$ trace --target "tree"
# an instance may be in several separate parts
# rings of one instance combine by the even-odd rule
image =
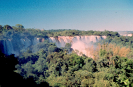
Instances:
[[[55,52],[57,49],[57,47],[52,45],[50,47],[49,45],[48,51],[51,52]]]
[[[21,73],[23,73],[25,78],[27,78],[31,76],[34,76],[32,72],[33,72],[32,61],[31,61],[27,62],[27,63],[22,65],[22,67],[24,70],[25,71]]]
[[[23,29],[25,27],[21,24],[16,24],[15,26],[19,29]]]
[[[0,26],[0,30],[4,29],[3,28],[1,24]]]
[[[71,47],[71,43],[66,43],[65,48],[70,49]]]
[[[4,25],[4,27],[6,30],[13,29],[10,25]]]
[[[35,69],[35,71],[39,72],[37,73],[42,73],[47,69],[46,60],[43,58],[39,58],[38,61],[37,60],[33,66]]]
[[[23,25],[19,24],[15,24],[17,25],[13,26],[13,29],[17,31],[24,31],[25,30]]]
[[[0,27],[0,33],[2,33],[3,28],[1,24]]]

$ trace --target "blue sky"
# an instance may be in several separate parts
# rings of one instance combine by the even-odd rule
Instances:
[[[0,7],[0,25],[4,25],[9,24],[7,25],[15,26],[16,24],[20,24],[24,25],[25,28],[29,28],[46,29],[70,29],[89,30],[105,30],[122,31],[129,30],[127,31],[133,30],[133,0],[1,0]]]

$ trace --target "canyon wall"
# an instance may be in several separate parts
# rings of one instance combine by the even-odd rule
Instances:
[[[90,50],[90,48],[94,47],[94,43],[95,43],[101,40],[106,39],[106,36],[97,36],[94,35],[90,36],[73,36],[75,37],[67,36],[59,36],[55,38],[53,37],[51,37],[50,36],[49,41],[55,43],[57,47],[65,47],[66,42],[67,43],[71,43],[72,47],[71,45],[71,48],[78,53],[78,55],[80,55],[84,54],[89,57],[93,57],[92,56],[90,52],[92,52],[88,50]]]
[[[88,52],[85,50],[89,47],[93,45],[93,43],[97,42],[101,40],[106,39],[106,36],[97,36],[91,35],[93,36],[66,36],[50,37],[48,38],[49,42],[55,43],[57,47],[65,47],[66,42],[67,43],[71,43],[73,50],[77,51],[75,50],[77,50],[82,53],[88,56],[89,56]],[[1,40],[0,41],[0,49],[3,53],[8,55],[13,54],[15,54],[15,56],[20,56],[18,55],[22,52],[26,52],[25,51],[29,49],[27,48],[33,45],[37,45],[36,44],[44,41],[46,39],[42,38],[32,37],[33,38],[21,37],[15,37],[11,39]]]
[[[66,42],[67,43],[71,43],[73,45],[78,42],[83,42],[81,43],[87,44],[94,43],[107,38],[105,37],[107,36],[97,36],[91,35],[93,36],[60,36],[53,38],[55,37],[51,37],[50,36],[49,41],[55,43],[57,47],[65,47]]]
[[[33,37],[35,38],[30,38],[30,39],[26,37],[17,37],[10,39],[0,40],[0,49],[2,52],[3,53],[8,55],[13,54],[15,54],[15,56],[19,56],[20,52],[25,52],[27,50],[29,49],[27,48],[33,45],[37,45],[36,44],[42,41],[41,40],[40,38]]]

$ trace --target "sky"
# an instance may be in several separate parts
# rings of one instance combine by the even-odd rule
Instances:
[[[15,26],[17,24],[21,24],[26,28],[45,29],[69,29],[88,30],[96,30],[100,31],[102,30],[121,31],[133,31],[133,0],[0,0],[0,25],[4,25],[3,26],[7,24],[11,26]]]

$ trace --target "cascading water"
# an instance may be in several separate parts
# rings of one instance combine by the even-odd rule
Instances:
[[[26,38],[28,37],[22,38],[16,38],[16,37],[12,39],[2,40],[1,41],[0,45],[2,46],[0,50],[5,54],[10,55],[11,54],[15,54],[15,56],[19,56],[20,52],[22,52],[26,51],[28,47],[32,45],[37,45],[35,44],[39,43],[39,38],[35,38],[37,37],[33,38],[33,40]]]
[[[34,38],[33,43],[33,45],[35,45],[39,43],[39,38]]]
[[[11,41],[12,40],[6,40],[7,53],[9,55],[15,52],[14,51]]]
[[[49,41],[54,43],[58,46],[56,47],[64,47],[66,43],[72,43],[72,44],[76,42],[80,42],[87,43],[87,44],[94,43],[106,38],[106,36],[76,36],[72,37],[66,36],[59,36],[55,39],[54,37],[51,37],[50,36]]]
[[[106,39],[106,36],[97,36],[91,35],[93,36],[76,36],[72,37],[68,36],[59,36],[55,39],[54,37],[50,37],[49,40],[51,42],[55,43],[57,47],[65,47],[66,42],[67,43],[71,43],[72,46],[70,47],[75,51],[79,51],[78,54],[81,55],[79,54],[84,54],[88,56],[89,57],[91,57],[90,52],[89,50],[88,52],[88,48],[93,46],[93,43],[95,43],[101,40]]]
[[[99,40],[106,39],[106,36],[97,36],[91,35],[93,36],[72,36],[74,37],[70,36],[59,36],[55,38],[54,37],[50,37],[48,38],[49,42],[55,43],[57,47],[65,47],[66,42],[67,43],[71,43],[72,47],[71,45],[71,48],[76,51],[77,50],[80,52],[78,53],[82,53],[86,55],[90,55],[90,54],[86,49],[91,46],[92,46],[92,44],[99,41]],[[26,37],[22,38],[17,38],[16,36],[16,38],[4,40],[0,41],[0,45],[4,47],[1,47],[2,52],[8,55],[13,54],[15,54],[15,56],[19,56],[20,52],[22,52],[26,51],[29,46],[38,44],[39,43],[45,40],[46,39],[42,38],[44,39],[40,38],[33,37],[35,38],[30,39]],[[4,52],[3,50],[4,48]]]

